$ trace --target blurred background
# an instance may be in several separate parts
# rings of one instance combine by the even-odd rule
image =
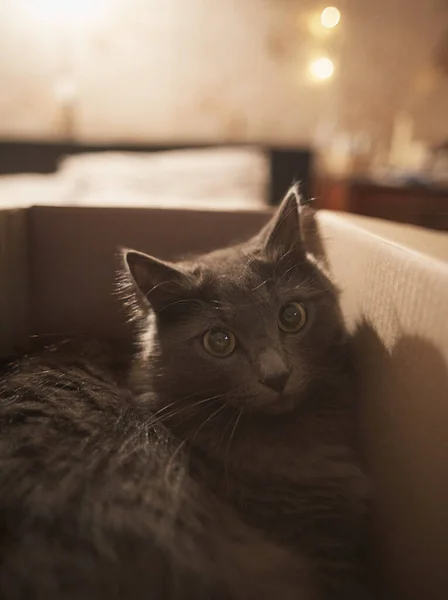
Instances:
[[[0,0],[0,205],[40,203],[153,205],[251,209],[278,202],[292,180],[300,180],[305,197],[316,196],[316,206],[360,213],[448,231],[448,0],[338,0],[335,5],[309,0]]]

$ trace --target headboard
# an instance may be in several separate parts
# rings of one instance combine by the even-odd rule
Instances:
[[[118,151],[131,152],[153,152],[179,149],[212,147],[212,144],[172,145],[89,145],[67,142],[7,141],[0,141],[0,175],[24,173],[50,173],[55,172],[61,159],[66,156],[86,152]],[[267,152],[270,162],[271,180],[269,194],[270,204],[277,204],[293,181],[300,181],[302,192],[305,198],[309,198],[311,187],[312,153],[310,149],[291,147],[284,148],[259,144],[258,146]]]

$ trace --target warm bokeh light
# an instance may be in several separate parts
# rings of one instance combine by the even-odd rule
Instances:
[[[54,95],[56,100],[61,104],[67,104],[73,101],[73,100],[76,95],[76,83],[72,77],[67,76],[65,77],[60,77],[56,82],[54,86]]]
[[[54,22],[83,23],[94,21],[103,15],[105,0],[28,0],[30,11],[36,19],[48,22]]]
[[[318,80],[324,80],[328,79],[332,77],[334,72],[334,64],[328,57],[323,57],[313,61],[310,65],[309,70],[311,75],[313,79]]]
[[[322,26],[326,28],[333,28],[337,26],[340,21],[341,15],[340,11],[335,7],[326,7],[322,12],[320,17]]]

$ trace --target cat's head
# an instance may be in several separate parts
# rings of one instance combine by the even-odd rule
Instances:
[[[330,282],[318,269],[308,252],[302,233],[303,208],[295,188],[289,192],[275,215],[259,234],[245,243],[181,262],[169,263],[132,250],[124,251],[125,261],[138,303],[142,325],[140,342],[143,347],[138,360],[139,373],[166,402],[204,402],[208,399],[254,412],[281,414],[292,410],[300,404],[313,384],[336,369],[335,356],[344,336],[336,292]]]

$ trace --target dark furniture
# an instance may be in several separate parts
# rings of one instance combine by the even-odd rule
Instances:
[[[353,178],[348,179],[317,178],[315,182],[313,192],[316,198],[316,207],[343,211],[435,229],[448,232],[448,187],[441,187],[412,184],[406,185],[385,185],[367,180]]]

